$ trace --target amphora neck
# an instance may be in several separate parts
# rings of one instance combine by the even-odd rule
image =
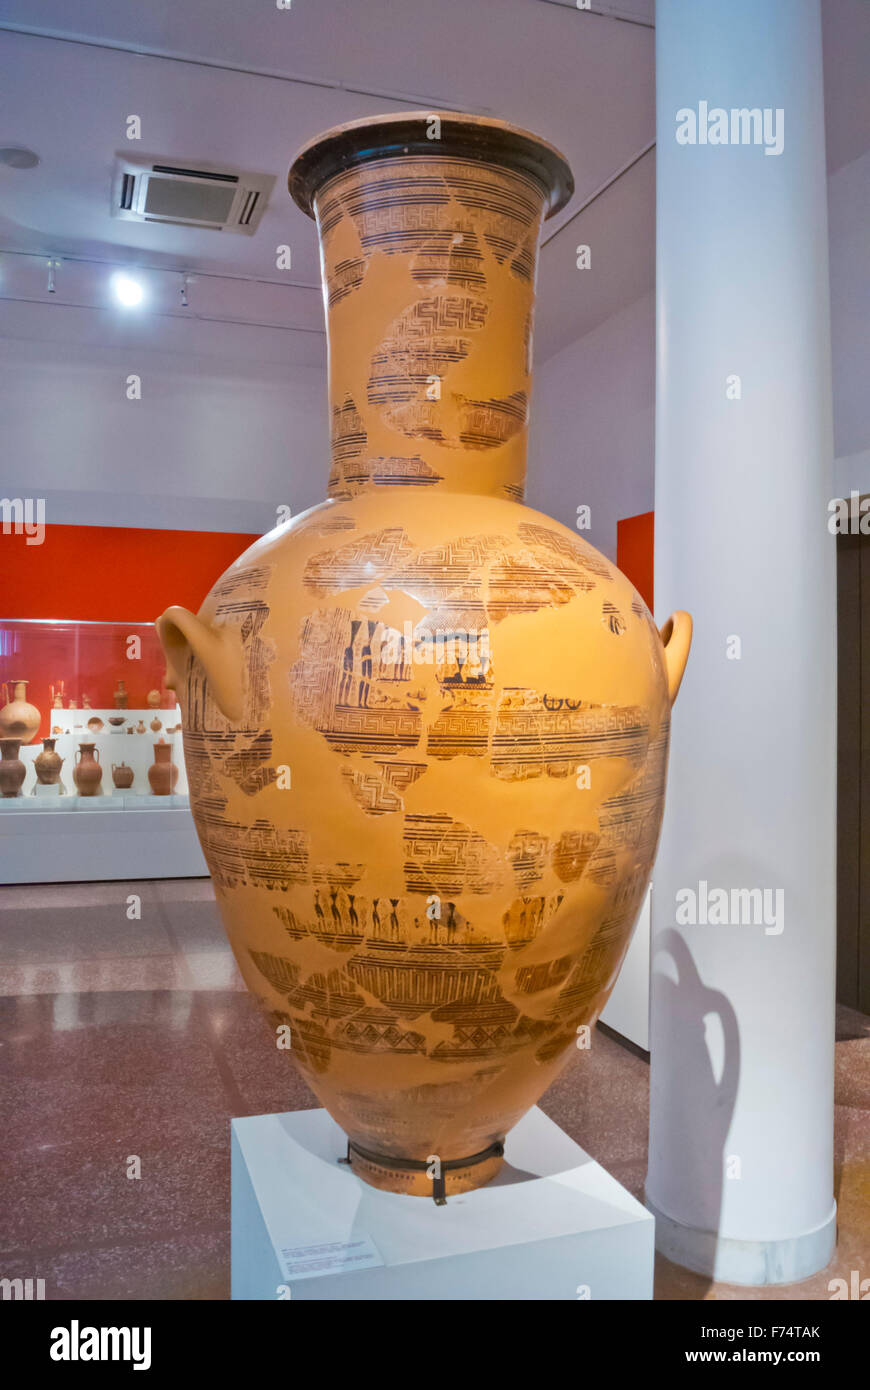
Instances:
[[[525,480],[536,266],[542,220],[571,196],[571,177],[562,157],[542,140],[501,123],[452,114],[414,113],[341,127],[303,149],[290,172],[290,188],[297,203],[316,217],[320,241],[328,340],[331,447],[330,497],[345,497],[381,485],[522,497]]]

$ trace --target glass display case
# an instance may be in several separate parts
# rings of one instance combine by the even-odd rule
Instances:
[[[180,711],[174,694],[163,687],[165,663],[153,624],[2,619],[0,629],[0,810],[7,812],[26,809],[123,812],[154,807],[181,808],[189,806],[182,744]]]

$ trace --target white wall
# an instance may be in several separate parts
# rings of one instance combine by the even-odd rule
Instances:
[[[655,306],[651,291],[536,368],[530,437],[528,503],[574,528],[579,504],[591,507],[591,527],[583,536],[615,561],[617,519],[654,509],[654,474]]]
[[[846,495],[852,488],[870,494],[870,272],[870,151],[837,170],[828,180],[833,388],[835,446],[835,486],[838,494]]]
[[[324,499],[329,465],[325,365],[322,336],[300,348],[298,335],[265,329],[149,320],[125,325],[62,305],[6,304],[0,340],[0,408],[3,418],[1,495],[45,497],[48,522],[255,532],[271,529],[279,503],[298,512]],[[580,503],[591,507],[590,540],[615,560],[617,518],[653,509],[654,299],[650,292],[536,368],[529,459],[529,503],[574,527]],[[142,378],[142,400],[127,400],[126,381],[131,372]]]
[[[253,532],[270,529],[281,502],[298,512],[324,498],[328,464],[325,355],[322,335],[285,333],[266,328],[153,321],[123,329],[88,311],[35,304],[6,303],[0,348],[0,403],[3,415],[2,495],[46,497],[49,521]],[[528,503],[574,527],[579,504],[591,506],[590,541],[615,560],[617,520],[654,509],[654,297],[651,291],[536,367],[529,451]],[[870,215],[870,152],[833,172],[828,181],[835,439],[835,490],[870,492],[870,313],[870,260],[865,251]],[[122,385],[130,371],[143,375],[143,400],[127,402]]]
[[[619,519],[654,509],[654,405],[655,343],[654,296],[652,291],[536,367],[529,456],[528,503],[574,528],[578,503],[587,503],[592,509],[591,528],[586,537],[610,558],[616,559],[616,524]],[[870,222],[870,156],[869,152],[833,173],[828,180],[833,383],[835,442],[834,491],[845,496],[853,489],[870,494],[870,256],[867,251]]]
[[[70,309],[15,305],[17,337],[0,336],[0,404],[2,408],[2,495],[45,498],[47,522],[257,532],[272,529],[280,503],[297,513],[325,498],[329,463],[325,371],[323,365],[292,360],[283,346],[286,336],[263,329],[231,329],[218,345],[218,331],[199,324],[195,341],[176,341],[164,331],[112,342],[111,336],[69,328]],[[127,377],[133,373],[141,378],[141,400],[127,398]]]

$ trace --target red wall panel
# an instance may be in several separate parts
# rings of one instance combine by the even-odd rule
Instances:
[[[74,619],[80,621],[152,621],[174,602],[197,611],[209,589],[229,564],[259,537],[249,534],[65,525],[47,525],[42,545],[27,545],[25,535],[0,535],[0,618]]]
[[[632,582],[652,613],[654,593],[654,512],[649,512],[617,521],[617,563],[619,568]]]
[[[80,706],[86,693],[94,708],[111,707],[116,680],[126,679],[130,708],[144,708],[149,689],[162,690],[164,662],[154,629],[136,629],[135,624],[152,622],[173,602],[197,611],[210,588],[223,572],[258,536],[245,534],[61,525],[48,525],[41,545],[27,545],[25,535],[0,534],[0,680],[28,679],[27,697],[43,714],[39,737],[51,732],[51,687],[63,679],[65,702],[74,697]],[[70,620],[72,624],[123,624],[119,628],[98,626],[42,628],[15,619]],[[142,638],[141,656],[129,660],[127,636],[137,630]],[[164,692],[163,707],[171,706],[175,700]]]

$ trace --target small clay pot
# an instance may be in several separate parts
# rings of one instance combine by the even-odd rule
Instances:
[[[149,726],[152,731],[156,733],[159,732],[162,727],[162,721],[155,716],[150,722]]]
[[[124,680],[119,679],[118,684],[114,692],[114,703],[116,708],[125,710],[128,706],[128,694]]]
[[[108,722],[112,729],[112,732],[118,733],[123,732],[123,727],[126,722],[126,717],[122,716],[115,716],[113,717],[109,717]]]
[[[119,789],[128,789],[132,786],[134,779],[134,773],[132,768],[122,762],[118,765],[112,764],[112,775],[114,786]]]
[[[99,759],[99,754],[94,743],[84,742],[79,745],[72,777],[80,796],[94,796],[99,794],[101,790],[102,772]]]
[[[144,722],[141,718],[136,726],[136,732],[143,735],[146,731],[146,727]]]
[[[21,744],[21,739],[3,738],[0,742],[0,792],[3,798],[12,798],[18,796],[26,774],[25,763],[19,759],[18,755]]]
[[[161,740],[154,745],[155,762],[148,768],[148,779],[153,795],[169,795],[174,789],[178,779],[179,770],[171,760],[172,746]]]
[[[161,697],[159,690],[153,689],[146,695],[146,702],[149,708],[153,708],[156,709],[160,707]]]
[[[55,750],[55,737],[46,737],[42,740],[43,748],[34,761],[34,768],[38,784],[46,786],[57,785],[60,779],[61,770],[64,760]]]

